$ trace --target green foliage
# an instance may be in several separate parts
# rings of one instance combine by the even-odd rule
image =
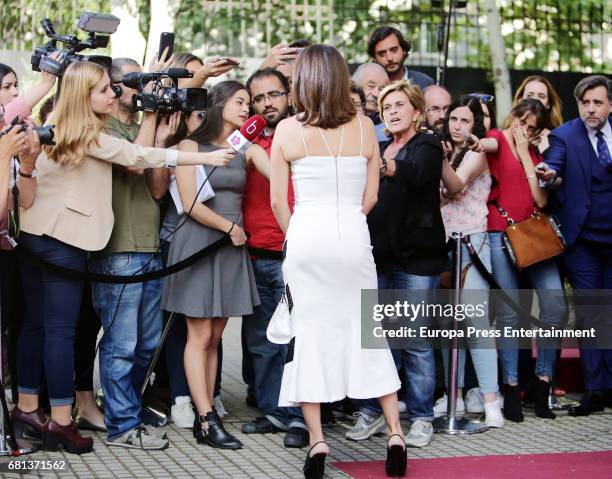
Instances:
[[[58,34],[77,34],[78,30],[76,24],[82,11],[103,12],[110,12],[110,0],[23,0],[13,1],[3,0],[0,13],[0,49],[27,51],[33,50],[35,46],[41,45],[47,41],[39,21],[45,18],[51,19]],[[79,37],[87,37],[81,31]]]
[[[236,1],[174,0],[180,3],[176,18],[176,49],[194,51],[201,55],[234,55],[248,57],[262,57],[271,45],[300,38],[333,43],[342,51],[349,62],[367,61],[366,46],[369,33],[379,24],[396,24],[413,43],[412,64],[437,64],[437,31],[442,19],[439,9],[432,8],[430,0],[334,0],[331,19],[327,0],[249,0]],[[612,71],[612,53],[604,50],[611,40],[612,3],[608,0],[499,0],[508,62],[510,68],[583,71]],[[45,41],[39,23],[46,16],[55,21],[57,32],[76,33],[75,21],[82,10],[110,12],[110,0],[16,0],[12,2],[3,1],[0,19],[0,48],[27,51]],[[470,0],[467,8],[456,12],[452,23],[449,54],[449,65],[490,68],[490,53],[483,0]],[[149,0],[135,0],[139,17],[140,29],[146,39],[151,18]],[[314,13],[316,4],[322,6],[319,21]],[[303,9],[305,2],[308,6],[306,15]]]

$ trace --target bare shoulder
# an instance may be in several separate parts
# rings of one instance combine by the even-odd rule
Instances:
[[[298,122],[295,116],[291,116],[280,121],[276,127],[275,132],[275,138],[290,136],[296,131],[299,126]]]
[[[184,151],[197,152],[198,150],[198,143],[192,140],[186,139],[180,142],[178,146],[178,150]]]

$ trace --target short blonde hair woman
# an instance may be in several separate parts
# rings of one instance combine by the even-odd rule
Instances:
[[[420,131],[420,127],[425,120],[424,114],[425,108],[425,103],[421,88],[407,80],[401,80],[391,84],[384,88],[379,95],[378,102],[379,115],[384,122],[384,103],[386,98],[393,93],[403,93],[412,106],[415,111],[415,116],[411,119],[416,132]],[[387,129],[385,134],[390,135]]]
[[[101,250],[106,244],[113,229],[113,213],[111,204],[112,164],[145,168],[197,164],[226,165],[234,155],[228,149],[206,154],[141,147],[106,134],[103,125],[104,118],[111,111],[115,98],[107,72],[102,66],[88,62],[76,62],[68,67],[62,80],[61,96],[50,120],[55,124],[55,145],[46,147],[37,162],[38,175],[21,173],[20,188],[28,199],[21,214],[20,248],[42,259],[63,267],[82,271],[86,269],[87,252]],[[74,389],[74,336],[84,282],[46,271],[24,259],[20,265],[23,286],[27,296],[23,326],[17,350],[19,401],[12,414],[16,431],[33,430],[42,436],[44,450],[56,450],[61,444],[67,452],[81,454],[92,450],[93,440],[81,436],[71,418]],[[51,408],[51,421],[38,405],[38,390],[45,377],[48,386]]]

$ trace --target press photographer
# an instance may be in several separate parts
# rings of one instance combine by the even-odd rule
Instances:
[[[66,68],[61,85],[62,94],[53,113],[53,120],[56,125],[55,146],[46,146],[38,161],[39,175],[31,180],[36,187],[36,197],[32,206],[22,211],[19,247],[26,253],[67,268],[85,271],[87,251],[99,251],[105,247],[112,233],[114,218],[111,205],[112,187],[112,164],[139,168],[205,164],[220,166],[228,163],[235,155],[230,149],[224,149],[208,153],[184,152],[143,147],[116,138],[105,133],[104,117],[112,113],[116,97],[106,70],[98,64],[86,61],[76,61]],[[61,443],[68,453],[91,452],[93,440],[81,436],[71,418],[74,389],[74,365],[73,358],[75,327],[80,308],[83,282],[51,273],[24,259],[20,264],[23,288],[32,294],[26,303],[24,322],[17,353],[19,390],[19,400],[11,416],[16,430],[31,429],[42,436],[44,450],[56,450]],[[45,374],[51,406],[51,421],[39,407],[37,393]]]
[[[162,313],[160,307],[162,279],[128,285],[92,283],[93,305],[105,332],[100,343],[100,377],[105,399],[104,422],[101,429],[108,431],[108,445],[131,447],[137,444],[144,449],[162,449],[168,446],[167,440],[149,428],[141,428],[141,397],[140,390],[147,368],[160,339],[162,327]],[[110,275],[128,275],[161,269],[161,256],[157,255],[160,220],[159,208],[156,201],[163,197],[168,187],[169,169],[145,169],[114,165],[112,176],[112,204],[115,220],[110,240],[104,249],[90,260],[89,267],[92,271]],[[115,92],[119,94],[106,123],[107,131],[113,136],[141,146],[154,146],[158,113],[145,111],[142,124],[138,123],[137,100],[149,96],[149,104],[165,111],[174,106],[172,92],[166,97],[156,95],[154,83],[146,84],[146,78],[161,78],[160,71],[166,69],[172,61],[172,57],[166,60],[164,51],[163,60],[152,60],[148,73],[143,73],[138,62],[129,58],[117,58],[112,61],[111,78]],[[179,112],[169,117],[161,117],[164,127],[170,119],[170,128],[159,128],[169,134],[177,127]],[[97,330],[87,334],[94,350]],[[89,408],[90,414],[100,416],[94,408]]]

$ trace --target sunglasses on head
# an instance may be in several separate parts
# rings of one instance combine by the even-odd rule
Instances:
[[[477,93],[471,93],[467,95],[469,97],[478,99],[480,102],[485,103],[489,103],[493,101],[494,100],[494,96],[489,94]]]

